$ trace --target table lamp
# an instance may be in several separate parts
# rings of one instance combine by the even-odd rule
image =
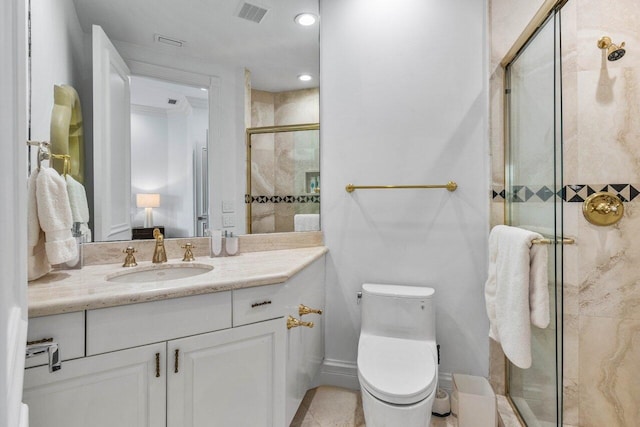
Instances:
[[[138,208],[145,208],[145,216],[144,227],[149,228],[153,227],[152,208],[156,208],[160,206],[160,194],[154,193],[148,194],[140,193],[136,195],[136,204]]]

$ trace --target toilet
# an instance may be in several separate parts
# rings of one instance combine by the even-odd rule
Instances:
[[[382,284],[363,284],[361,303],[361,332],[358,345],[357,367],[365,419],[367,427],[426,427],[430,425],[431,411],[437,389],[438,377],[438,357],[435,336],[435,310],[433,296],[435,292],[433,288]]]

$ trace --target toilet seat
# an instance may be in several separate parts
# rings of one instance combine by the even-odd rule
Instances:
[[[362,386],[375,397],[385,402],[401,405],[413,404],[427,398],[435,389],[437,381],[437,358],[435,343],[431,342],[370,335],[361,335],[358,350],[358,375]]]

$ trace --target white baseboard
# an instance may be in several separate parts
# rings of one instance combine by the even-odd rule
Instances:
[[[325,359],[319,373],[314,380],[313,388],[322,385],[328,385],[355,390],[360,389],[359,381],[357,375],[357,364],[353,362],[330,359]],[[450,395],[453,389],[453,381],[452,374],[448,372],[439,372],[439,387],[446,390]]]
[[[357,363],[332,359],[325,359],[319,373],[316,377],[313,386],[316,387],[320,385],[328,385],[355,390],[360,389],[357,373]]]

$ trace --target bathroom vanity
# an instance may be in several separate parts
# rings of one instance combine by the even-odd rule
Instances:
[[[46,354],[28,359],[24,385],[24,400],[29,406],[31,425],[60,427],[111,426],[288,426],[324,357],[322,314],[299,314],[299,304],[324,311],[325,247],[320,247],[247,253],[235,257],[199,258],[197,262],[213,266],[209,272],[188,278],[138,283],[113,282],[105,280],[124,268],[114,265],[95,265],[76,271],[57,272],[29,285],[30,313],[28,340],[32,341],[51,338],[59,345],[62,368],[51,373]],[[288,316],[315,325],[287,328]]]

